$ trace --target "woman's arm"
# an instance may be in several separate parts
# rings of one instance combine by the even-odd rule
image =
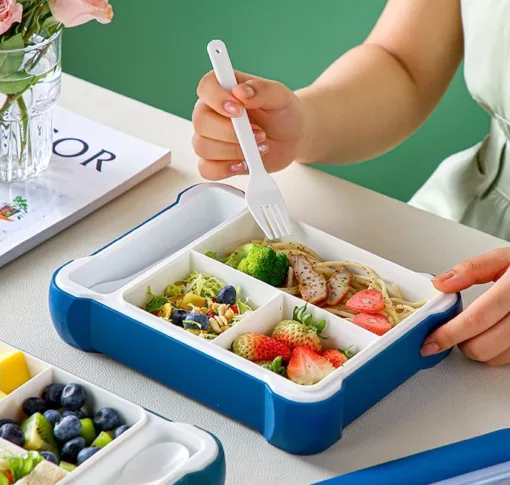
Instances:
[[[432,113],[449,85],[461,61],[463,48],[462,27],[459,0],[389,0],[378,22],[364,43],[348,52],[331,65],[312,85],[296,93],[305,106],[305,138],[298,151],[297,160],[306,163],[316,162],[329,163],[349,163],[367,160],[390,150],[412,134]]]

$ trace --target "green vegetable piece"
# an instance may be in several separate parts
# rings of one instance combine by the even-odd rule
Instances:
[[[217,252],[208,251],[205,255],[213,259],[218,260]]]
[[[187,293],[193,293],[204,298],[211,298],[216,297],[217,293],[226,285],[223,282],[210,275],[196,272],[193,272],[186,281],[187,285],[185,291]]]
[[[151,313],[157,312],[162,309],[167,302],[167,297],[163,295],[154,295],[151,291],[150,286],[147,291],[147,295],[150,297],[149,301],[145,305],[145,310]]]
[[[279,287],[283,284],[287,275],[290,264],[287,256],[283,253],[276,253],[271,247],[252,244],[250,244],[241,248],[237,253],[237,257],[245,253],[247,247],[249,248],[244,258],[239,261],[237,269],[255,278],[265,282],[272,286]]]
[[[165,288],[164,295],[169,298],[175,296],[184,295],[185,291],[185,287],[184,285],[180,285],[170,284]]]

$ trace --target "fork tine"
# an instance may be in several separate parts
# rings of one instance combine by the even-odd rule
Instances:
[[[282,223],[282,220],[279,214],[279,210],[278,209],[277,204],[272,204],[270,207],[271,212],[279,233],[279,238],[285,237],[286,233],[286,232],[284,227]]]
[[[271,240],[274,240],[274,236],[273,234],[265,213],[262,206],[255,210],[251,210],[252,215],[259,226],[263,231],[266,237]]]
[[[264,213],[269,226],[274,236],[270,239],[275,240],[279,238],[279,235],[276,224],[275,225],[274,217],[271,210],[269,206],[263,206],[261,207]]]
[[[284,205],[275,204],[275,211],[277,215],[281,221],[283,229],[281,229],[281,233],[285,236],[290,236],[292,233],[292,225],[288,214],[287,207]]]

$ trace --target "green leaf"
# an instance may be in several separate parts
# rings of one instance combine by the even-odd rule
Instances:
[[[24,49],[25,45],[21,34],[16,35],[3,41],[0,43],[0,79],[16,72],[20,67],[23,60],[24,54],[23,50],[16,52],[2,53],[1,51]]]
[[[19,93],[25,90],[34,82],[35,78],[29,76],[25,73],[19,73],[17,72],[5,77],[0,78],[0,92],[7,95],[11,95]]]
[[[150,286],[147,291],[147,295],[152,298],[145,304],[145,310],[151,313],[156,312],[162,309],[167,302],[167,298],[163,295],[154,295],[151,291]]]
[[[46,18],[41,27],[41,31],[47,30],[60,24],[60,22],[56,20],[53,16],[48,16],[50,17]]]

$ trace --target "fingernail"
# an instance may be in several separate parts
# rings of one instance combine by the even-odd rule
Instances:
[[[264,142],[266,139],[266,133],[260,130],[255,130],[254,132],[255,138],[258,144],[259,143]]]
[[[239,87],[244,98],[250,98],[254,96],[256,94],[255,93],[252,87],[246,84],[240,84]]]
[[[258,149],[261,154],[266,153],[269,149],[268,145],[264,144],[260,144],[262,145],[258,145]]]
[[[434,280],[440,282],[444,282],[454,277],[456,273],[452,272],[448,272],[446,273],[440,274],[435,277]]]
[[[240,115],[241,113],[241,106],[238,104],[232,101],[227,101],[224,106],[226,111],[229,113],[236,115]]]
[[[241,173],[246,172],[246,165],[244,161],[242,162],[234,163],[230,165],[230,171],[233,173],[237,174]]]
[[[426,344],[422,346],[420,352],[423,357],[425,357],[436,354],[440,351],[440,347],[437,343],[433,342]]]

